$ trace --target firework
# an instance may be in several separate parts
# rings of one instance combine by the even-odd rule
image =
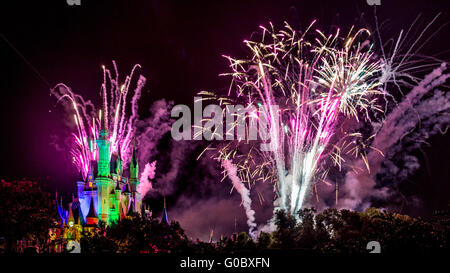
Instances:
[[[342,208],[358,210],[364,209],[370,206],[372,197],[381,200],[389,198],[389,204],[394,206],[403,194],[394,189],[420,166],[418,159],[413,155],[413,151],[421,147],[430,136],[439,133],[444,134],[449,127],[450,108],[448,88],[445,84],[450,76],[446,62],[438,58],[420,53],[421,48],[437,34],[442,26],[430,33],[432,26],[441,14],[437,14],[430,22],[421,24],[419,21],[420,15],[415,19],[406,31],[400,30],[397,36],[383,43],[376,18],[378,37],[379,57],[382,63],[380,81],[383,85],[385,106],[383,116],[378,122],[372,122],[370,128],[374,132],[371,145],[372,149],[363,160],[357,158],[351,162],[353,169],[347,169],[341,187],[341,199],[338,206]],[[377,183],[377,177],[383,179],[383,184]],[[363,165],[369,165],[371,170],[363,169]],[[394,164],[394,160],[401,160],[402,164]],[[402,197],[402,202],[407,201]]]
[[[370,117],[376,112],[383,112],[378,103],[378,97],[382,94],[380,77],[383,65],[373,54],[369,31],[365,29],[355,30],[351,29],[347,35],[341,37],[339,28],[333,35],[326,35],[317,29],[312,33],[314,21],[304,33],[296,32],[287,23],[283,30],[276,32],[271,23],[269,28],[262,27],[261,37],[260,41],[244,41],[253,54],[249,59],[240,60],[225,56],[230,61],[231,73],[222,74],[231,76],[232,80],[227,96],[223,97],[207,92],[199,93],[218,100],[222,105],[239,104],[254,110],[243,113],[237,119],[250,122],[254,119],[264,120],[270,137],[269,149],[265,151],[260,149],[261,141],[244,140],[239,138],[216,147],[218,153],[217,160],[232,160],[237,165],[239,178],[250,186],[257,181],[274,182],[277,196],[275,207],[284,209],[295,215],[303,205],[313,183],[324,181],[330,165],[341,167],[347,157],[364,157],[371,148],[368,144],[371,137],[359,130],[365,122],[370,122]],[[233,135],[237,123],[226,133]],[[249,126],[246,127],[247,140],[250,133]]]
[[[135,124],[138,118],[138,102],[141,92],[146,80],[141,74],[138,78],[134,89],[130,88],[133,81],[136,70],[141,65],[135,65],[130,74],[125,79],[122,85],[120,84],[118,70],[115,62],[113,60],[114,74],[103,66],[103,83],[101,86],[100,93],[102,100],[102,108],[96,109],[92,102],[75,93],[67,86],[61,83],[57,85],[51,90],[51,94],[55,96],[58,103],[61,102],[65,103],[73,114],[75,126],[75,130],[72,134],[74,143],[71,149],[71,154],[73,162],[82,175],[84,180],[86,178],[92,161],[98,160],[98,149],[95,141],[99,138],[99,132],[102,127],[110,133],[108,137],[110,142],[109,157],[117,153],[122,157],[124,162],[128,162],[131,154],[131,142],[134,137],[135,129]],[[132,96],[128,95],[132,92]]]

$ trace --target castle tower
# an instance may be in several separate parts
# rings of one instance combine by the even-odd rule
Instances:
[[[139,167],[135,142],[133,139],[132,157],[129,163],[129,177],[123,177],[124,163],[120,155],[121,149],[119,145],[118,152],[111,155],[111,144],[107,121],[106,97],[102,96],[103,103],[100,126],[99,135],[95,142],[90,139],[89,146],[90,150],[97,155],[90,164],[86,180],[81,179],[77,184],[77,195],[79,203],[79,215],[78,222],[87,226],[91,226],[99,221],[110,224],[130,215],[143,212],[141,196],[138,190],[139,182]],[[71,216],[75,221],[76,216],[73,211]],[[168,223],[167,214],[165,218]]]
[[[97,209],[99,218],[104,222],[107,223],[109,222],[109,217],[111,205],[110,203],[111,199],[110,193],[114,188],[114,183],[111,178],[110,169],[110,163],[109,152],[111,144],[109,140],[109,134],[107,126],[106,117],[106,108],[104,104],[103,111],[104,109],[104,114],[101,119],[101,129],[97,140],[98,152],[98,174],[96,180],[98,201],[97,202]],[[101,98],[104,100],[106,98]]]

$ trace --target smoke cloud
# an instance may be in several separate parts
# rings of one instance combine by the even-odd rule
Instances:
[[[138,142],[138,155],[140,164],[146,164],[150,162],[152,158],[157,154],[157,145],[159,141],[166,133],[170,131],[173,120],[170,117],[170,110],[173,105],[172,101],[168,102],[164,99],[160,99],[162,100],[155,101],[149,110],[151,114],[147,119],[137,121],[136,128],[136,138]]]
[[[165,196],[173,194],[177,190],[176,180],[180,173],[180,169],[184,167],[187,163],[187,157],[197,146],[196,144],[190,141],[179,141],[171,140],[170,146],[170,153],[168,159],[170,166],[167,172],[159,174],[156,180],[157,184],[157,192],[161,195],[165,195]]]
[[[143,198],[151,189],[152,191],[152,185],[151,180],[155,178],[156,161],[151,162],[153,163],[147,163],[140,177],[140,182],[138,187],[138,191],[141,195]]]

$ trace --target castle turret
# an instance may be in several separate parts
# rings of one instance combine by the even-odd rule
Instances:
[[[120,180],[118,178],[116,185],[116,189],[115,187],[116,194],[119,194],[120,195],[122,191],[122,188],[120,184]]]
[[[79,198],[74,198],[73,194],[72,196],[72,200],[71,207],[70,207],[73,220],[73,222],[75,225],[79,225],[80,223],[80,205]]]
[[[152,218],[152,211],[149,204],[146,204],[144,210],[144,218],[145,218],[149,220],[153,219]]]
[[[111,201],[110,217],[109,217],[111,222],[115,222],[119,219],[120,205],[122,189],[121,190],[120,182],[121,181],[117,180],[116,186],[114,190],[111,191],[111,197],[112,203]]]
[[[138,176],[139,170],[138,162],[136,154],[135,146],[133,143],[132,159],[131,157],[130,168],[130,181],[133,180],[138,180]],[[132,190],[133,192],[133,189]]]
[[[69,226],[71,224],[73,225],[75,221],[74,222],[74,217],[72,207],[73,202],[72,202],[68,204],[69,209],[68,212],[69,212],[68,217],[68,222]]]
[[[95,170],[96,162],[92,160],[89,164],[88,174],[85,181],[77,181],[77,198],[79,203],[80,217],[80,224],[84,224],[86,221],[86,216],[89,211],[89,207],[91,198],[94,198],[94,206],[98,208],[97,188],[95,180]]]
[[[86,188],[92,189],[93,187],[94,189],[94,183],[95,179],[94,174],[94,167],[95,161],[91,161],[89,165],[89,167],[86,182]]]
[[[130,206],[128,210],[127,216],[130,216],[135,215],[135,203],[132,201],[131,200]]]
[[[118,175],[122,175],[123,167],[122,160],[120,156],[120,147],[117,149],[119,150],[118,155],[116,162],[115,174],[116,173]]]
[[[131,194],[131,200],[133,200],[135,205],[135,210],[140,213],[141,209],[141,202],[142,202],[140,194],[137,190],[138,190],[139,180],[138,176],[139,174],[139,169],[135,146],[134,141],[133,143],[133,151],[131,160],[130,165],[130,175],[129,182]]]
[[[92,196],[91,198],[89,211],[86,217],[86,224],[91,226],[98,225],[98,221],[99,221],[98,217],[95,211],[94,205],[94,201]]]
[[[123,192],[123,203],[125,215],[128,215],[128,211],[130,203],[131,197],[131,193],[129,189],[129,185],[127,182],[125,185],[125,188]]]
[[[168,218],[166,206],[166,200],[164,196],[164,205],[161,221],[162,224],[163,222],[169,225],[170,225]]]

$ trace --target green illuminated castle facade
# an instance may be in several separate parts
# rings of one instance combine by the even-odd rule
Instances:
[[[89,171],[86,179],[77,182],[77,196],[70,205],[68,221],[83,226],[96,226],[100,220],[107,224],[110,224],[131,214],[141,212],[141,197],[139,192],[137,191],[139,183],[138,175],[139,173],[138,161],[136,155],[135,147],[133,147],[132,155],[126,177],[123,171],[123,163],[120,154],[114,154],[110,157],[109,153],[110,147],[109,134],[105,125],[103,125],[96,143],[98,147],[98,160],[90,163]]]

